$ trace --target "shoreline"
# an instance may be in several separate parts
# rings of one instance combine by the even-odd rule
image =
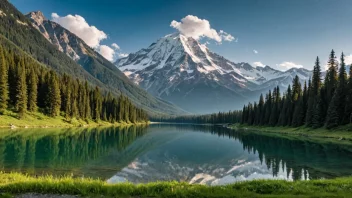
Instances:
[[[150,124],[150,122],[138,122],[134,123],[130,122],[117,122],[113,123],[105,121],[96,122],[92,120],[83,120],[74,118],[68,121],[64,117],[60,116],[54,117],[49,117],[39,113],[28,114],[25,119],[17,119],[16,117],[9,115],[0,115],[0,129],[10,129],[41,128],[39,129],[48,128],[81,128],[79,127],[86,128],[93,127],[114,126],[118,126],[139,125]]]
[[[309,140],[310,139],[321,139],[330,140],[334,142],[347,142],[352,144],[352,125],[343,126],[330,130],[323,128],[314,129],[306,127],[295,127],[297,128],[289,127],[277,127],[259,126],[255,126],[241,125],[235,124],[228,127],[228,128],[236,130],[236,129],[263,134],[275,134],[283,136],[292,137],[298,137]]]
[[[129,126],[148,125],[151,123],[139,122],[137,123],[120,123],[102,124],[101,123],[90,125],[92,124],[89,124],[81,126],[73,125],[71,126],[67,125],[63,126],[61,125],[43,126],[39,125],[25,126],[0,126],[0,130],[3,129],[43,129],[53,129],[57,128],[58,129],[63,128],[61,129],[70,128],[86,128],[105,127],[114,127]]]

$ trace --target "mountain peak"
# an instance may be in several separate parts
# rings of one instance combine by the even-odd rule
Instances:
[[[44,22],[43,21],[47,20],[44,15],[41,11],[33,11],[29,13],[26,16],[31,19],[37,24],[35,25],[40,25]]]
[[[233,109],[242,108],[242,103],[234,103],[234,101],[247,101],[245,94],[249,94],[254,91],[271,88],[280,84],[284,86],[292,81],[291,77],[293,74],[288,74],[274,69],[268,66],[262,67],[254,67],[247,62],[235,63],[209,50],[206,45],[191,37],[187,37],[179,33],[174,33],[165,36],[159,39],[148,47],[131,54],[127,57],[119,60],[114,64],[132,80],[150,93],[156,96],[176,104],[186,110],[196,113],[204,113],[220,111],[224,111],[228,109]],[[302,73],[302,80],[305,80],[306,75]],[[209,107],[204,110],[204,106]]]

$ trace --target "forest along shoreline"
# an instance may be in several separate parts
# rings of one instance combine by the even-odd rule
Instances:
[[[324,128],[314,129],[306,127],[280,127],[258,126],[251,126],[244,124],[231,124],[228,128],[236,130],[241,130],[247,132],[254,132],[262,134],[276,134],[287,137],[298,136],[303,139],[327,139],[332,141],[332,143],[340,143],[344,142],[345,143],[352,144],[352,136],[351,132],[352,128],[352,125],[342,126],[338,127],[333,130],[331,130]]]
[[[56,117],[48,117],[43,114],[37,113],[34,115],[27,115],[25,119],[18,119],[14,116],[4,115],[0,115],[0,129],[9,129],[9,128],[13,129],[22,128],[20,129],[27,128],[65,128],[88,127],[105,127],[116,126],[116,127],[120,126],[143,125],[149,125],[150,123],[149,121],[127,122],[115,122],[113,123],[101,120],[98,122],[92,120],[72,119],[68,122],[64,117],[60,116]]]

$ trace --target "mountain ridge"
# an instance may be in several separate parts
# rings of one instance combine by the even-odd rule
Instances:
[[[144,48],[124,58],[117,60],[114,64],[122,71],[133,81],[154,95],[174,103],[184,109],[196,113],[207,113],[221,111],[226,111],[230,109],[241,109],[246,102],[256,99],[262,93],[276,86],[287,87],[296,74],[300,76],[302,81],[307,80],[311,75],[309,71],[301,68],[292,69],[284,72],[274,69],[269,66],[261,67],[254,67],[245,62],[235,63],[209,50],[207,46],[198,42],[197,40],[190,38],[178,33],[174,33],[165,36],[152,43],[148,48]],[[201,103],[208,109],[203,109]]]

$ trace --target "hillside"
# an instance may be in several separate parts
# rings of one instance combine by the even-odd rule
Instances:
[[[83,80],[87,80],[92,86],[98,86],[106,92],[110,91],[115,95],[120,95],[121,93],[128,96],[135,104],[147,110],[152,114],[168,113],[169,114],[179,114],[183,112],[182,110],[170,103],[154,97],[131,82],[112,64],[95,51],[88,47],[77,36],[76,38],[84,46],[88,53],[84,60],[85,65],[80,65],[80,62],[76,62],[64,53],[59,50],[44,37],[36,28],[32,26],[30,20],[21,13],[11,4],[7,1],[0,1],[0,34],[2,35],[1,44],[11,48],[19,47],[24,52],[25,52],[41,63],[45,64],[60,74],[66,73]]]

